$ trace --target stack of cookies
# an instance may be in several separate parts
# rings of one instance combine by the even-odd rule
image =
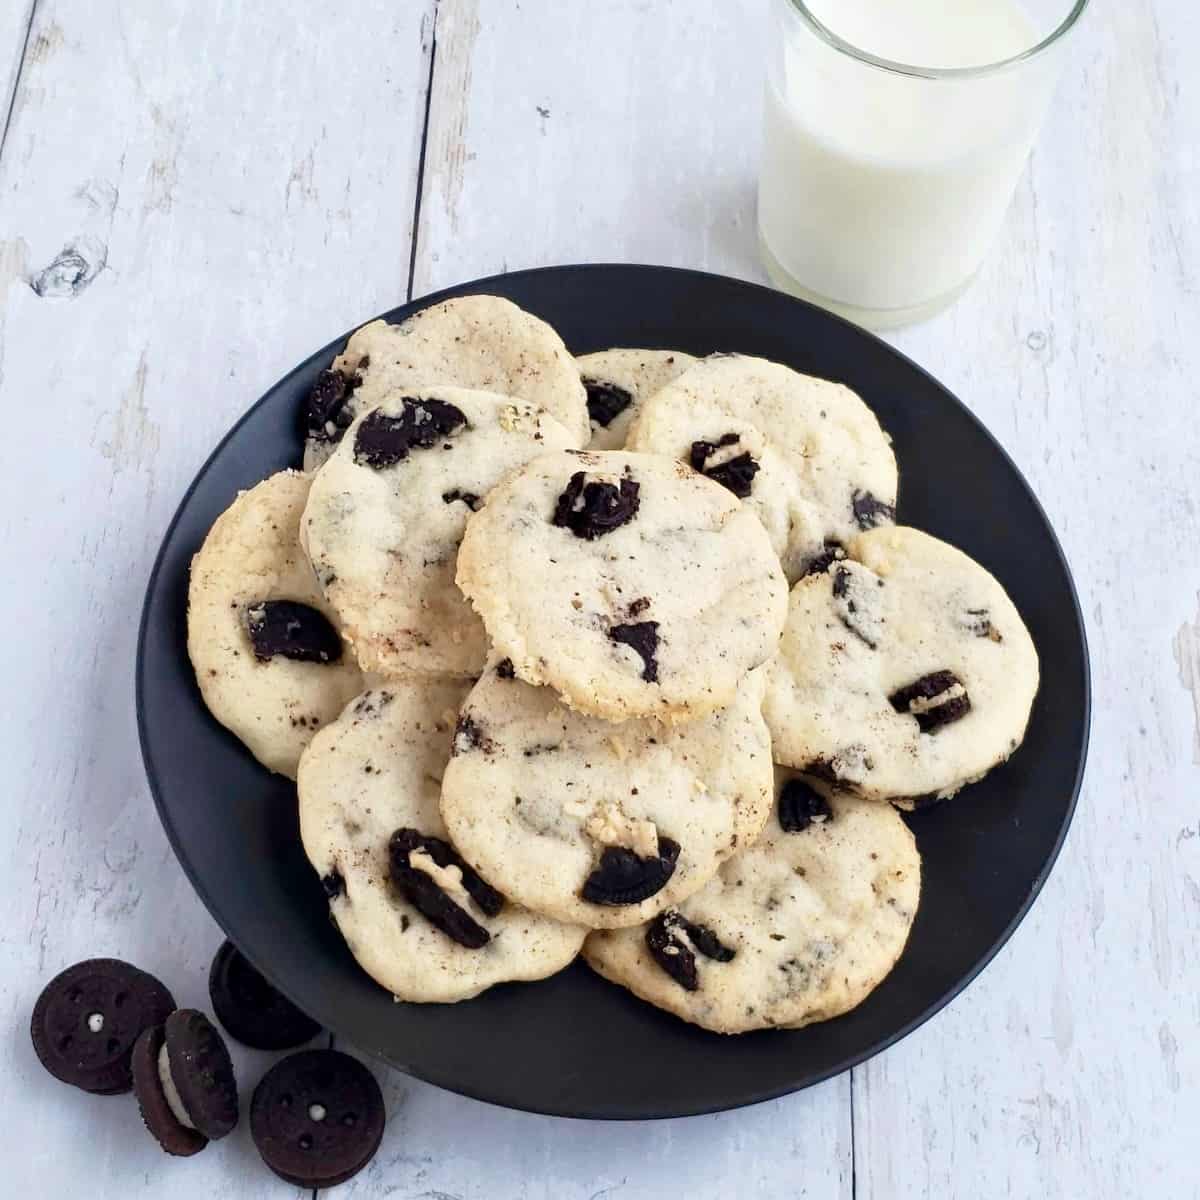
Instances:
[[[453,1003],[503,981],[542,979],[582,955],[599,974],[689,1021],[719,1032],[802,1026],[852,1009],[883,979],[902,953],[919,903],[919,850],[899,811],[946,799],[1008,757],[1021,742],[1038,682],[1037,652],[1002,586],[962,552],[895,521],[898,470],[887,434],[851,390],[751,356],[616,349],[574,360],[551,327],[496,296],[470,296],[432,306],[396,326],[377,321],[358,331],[313,388],[305,414],[305,472],[281,472],[241,495],[215,525],[192,567],[188,647],[208,707],[270,769],[297,778],[303,843],[352,954],[398,1000]]]

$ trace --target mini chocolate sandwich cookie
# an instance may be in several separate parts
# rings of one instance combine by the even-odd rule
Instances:
[[[189,1008],[172,1012],[165,1022],[163,1045],[157,1056],[158,1073],[172,1113],[181,1124],[188,1125],[209,1140],[218,1140],[232,1131],[238,1121],[238,1098],[235,1076],[227,1048],[219,1032],[203,1013]]]
[[[226,1031],[240,1043],[260,1050],[282,1050],[297,1047],[311,1040],[322,1027],[306,1015],[262,976],[228,939],[219,949],[213,961],[209,978],[209,992],[215,1014]]]
[[[349,1180],[369,1163],[381,1142],[385,1121],[385,1108],[379,1085],[369,1070],[356,1059],[335,1050],[312,1050],[295,1053],[277,1063],[256,1086],[249,1113],[252,1137],[266,1165],[287,1182],[302,1187],[331,1187]]]
[[[132,1057],[133,1087],[144,1123],[168,1154],[184,1157],[196,1154],[207,1146],[209,1140],[196,1129],[187,1111],[182,1104],[171,1077],[165,1044],[163,1026],[157,1025],[144,1031],[135,1044]]]
[[[32,1044],[45,1069],[59,1080],[95,1094],[116,1094],[130,1091],[132,1084],[131,1054],[135,1043],[145,1028],[162,1022],[176,1005],[170,992],[159,980],[124,961],[102,958],[83,961],[66,969],[47,984],[36,1002],[31,1021]]]

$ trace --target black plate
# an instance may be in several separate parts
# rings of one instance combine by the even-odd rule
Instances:
[[[149,584],[139,639],[138,714],[143,756],[158,810],[178,858],[207,907],[236,944],[304,1010],[362,1049],[421,1079],[473,1097],[528,1111],[593,1118],[657,1118],[721,1110],[772,1098],[818,1082],[879,1052],[938,1011],[984,967],[1028,910],[1058,854],[1071,818],[1083,771],[1089,724],[1090,692],[1085,633],[1069,571],[1047,518],[1011,460],[971,413],[932,378],[879,340],[816,308],[755,285],[695,272],[641,266],[575,266],[516,273],[463,285],[386,314],[392,321],[448,296],[480,290],[503,295],[552,323],[575,353],[622,345],[750,353],[849,384],[864,397],[893,436],[902,474],[900,518],[962,547],[1001,579],[1022,612],[1041,654],[1042,684],[1025,744],[1013,760],[952,804],[911,817],[925,864],[921,904],[908,947],[896,969],[869,999],[845,1017],[796,1032],[769,1031],[729,1039],[700,1031],[652,1008],[593,975],[580,963],[547,982],[497,987],[476,1000],[453,1006],[398,1005],[357,968],[327,916],[322,890],[300,847],[293,784],[266,772],[204,709],[184,647],[188,561],[234,493],[299,460],[298,410],[314,378],[345,342],[341,337],[296,368],[255,405],[217,448],[186,495],[166,535]]]

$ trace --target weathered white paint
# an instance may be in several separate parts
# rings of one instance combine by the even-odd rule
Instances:
[[[765,26],[762,0],[608,0],[603,4],[516,3],[512,0],[440,0],[437,31],[438,42],[415,278],[415,293],[501,270],[572,261],[630,261],[706,268],[734,275],[758,277],[753,216]]]
[[[161,974],[180,1002],[207,1007],[206,970],[221,937],[172,857],[154,814],[139,760],[133,711],[133,655],[141,597],[158,540],[187,483],[224,429],[281,373],[334,333],[395,302],[406,290],[433,4],[358,0],[354,18],[331,30],[327,3],[292,4],[284,25],[268,6],[235,2],[40,0],[27,56],[0,171],[0,406],[14,453],[0,480],[0,539],[8,565],[3,590],[5,712],[0,758],[10,766],[0,847],[0,1016],[8,1033],[0,1046],[0,1102],[9,1115],[6,1189],[15,1195],[247,1198],[299,1194],[261,1167],[244,1121],[235,1135],[187,1163],[171,1162],[144,1133],[132,1098],[91,1098],[55,1083],[37,1065],[26,1030],[40,984],[60,968],[90,954],[116,954]],[[237,1053],[244,1103],[271,1056]],[[82,257],[46,274],[67,246]]]
[[[34,0],[9,0],[0,11],[0,137],[3,131],[10,108],[18,68],[27,49],[26,42]]]
[[[130,696],[133,624],[150,558],[172,506],[219,432],[264,386],[335,331],[402,298],[408,288],[409,234],[435,6],[437,46],[413,289],[418,292],[505,268],[585,260],[651,261],[703,267],[758,280],[751,201],[759,135],[760,0],[618,0],[586,5],[534,0],[429,0],[415,4],[292,5],[286,26],[244,5],[40,0],[31,45],[45,32],[49,52],[24,68],[0,176],[0,404],[21,447],[0,476],[0,531],[10,564],[0,627],[23,631],[4,654],[11,699],[0,748],[13,770],[0,876],[0,1006],[16,1033],[0,1051],[0,1094],[8,1103],[11,1163],[33,1194],[65,1194],[103,1178],[111,1192],[205,1197],[289,1193],[259,1169],[244,1131],[189,1164],[171,1164],[137,1133],[131,1103],[67,1095],[39,1071],[21,1029],[42,975],[88,952],[119,952],[164,972],[184,1002],[204,1003],[203,976],[218,935],[185,884],[154,822],[136,754]],[[1200,471],[1194,380],[1200,370],[1200,102],[1186,51],[1190,10],[1183,0],[1134,0],[1093,12],[998,247],[974,287],[947,315],[892,339],[968,400],[1026,470],[1066,544],[1089,622],[1097,700],[1090,774],[1067,850],[1032,915],[994,964],[946,1013],[853,1076],[743,1113],[659,1125],[586,1125],[502,1112],[389,1075],[390,1128],[377,1162],[343,1194],[497,1200],[693,1197],[1192,1196],[1200,1191],[1191,1134],[1200,1116],[1200,767],[1194,762]],[[72,241],[100,272],[74,299],[38,298],[26,284]],[[0,15],[0,87],[11,37]]]
[[[849,1077],[798,1096],[732,1113],[661,1122],[580,1122],[516,1113],[457,1097],[393,1072],[383,1080],[390,1121],[379,1155],[366,1171],[334,1194],[365,1200],[394,1196],[418,1200],[646,1200],[677,1196],[719,1200],[743,1195],[760,1200],[847,1198],[851,1197]]]

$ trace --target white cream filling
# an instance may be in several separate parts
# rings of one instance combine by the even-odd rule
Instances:
[[[424,873],[431,878],[438,887],[461,907],[466,907],[469,901],[469,896],[462,883],[462,871],[456,864],[441,868],[426,851],[418,849],[412,851],[409,856],[409,862],[411,867]]]
[[[915,697],[908,706],[910,714],[923,714],[931,711],[951,701],[966,695],[965,687],[961,683],[956,683],[934,697]]]
[[[171,1077],[167,1047],[164,1043],[161,1047],[158,1055],[157,1068],[159,1077],[169,1109],[177,1121],[187,1128],[195,1131],[196,1127],[190,1118]]]

